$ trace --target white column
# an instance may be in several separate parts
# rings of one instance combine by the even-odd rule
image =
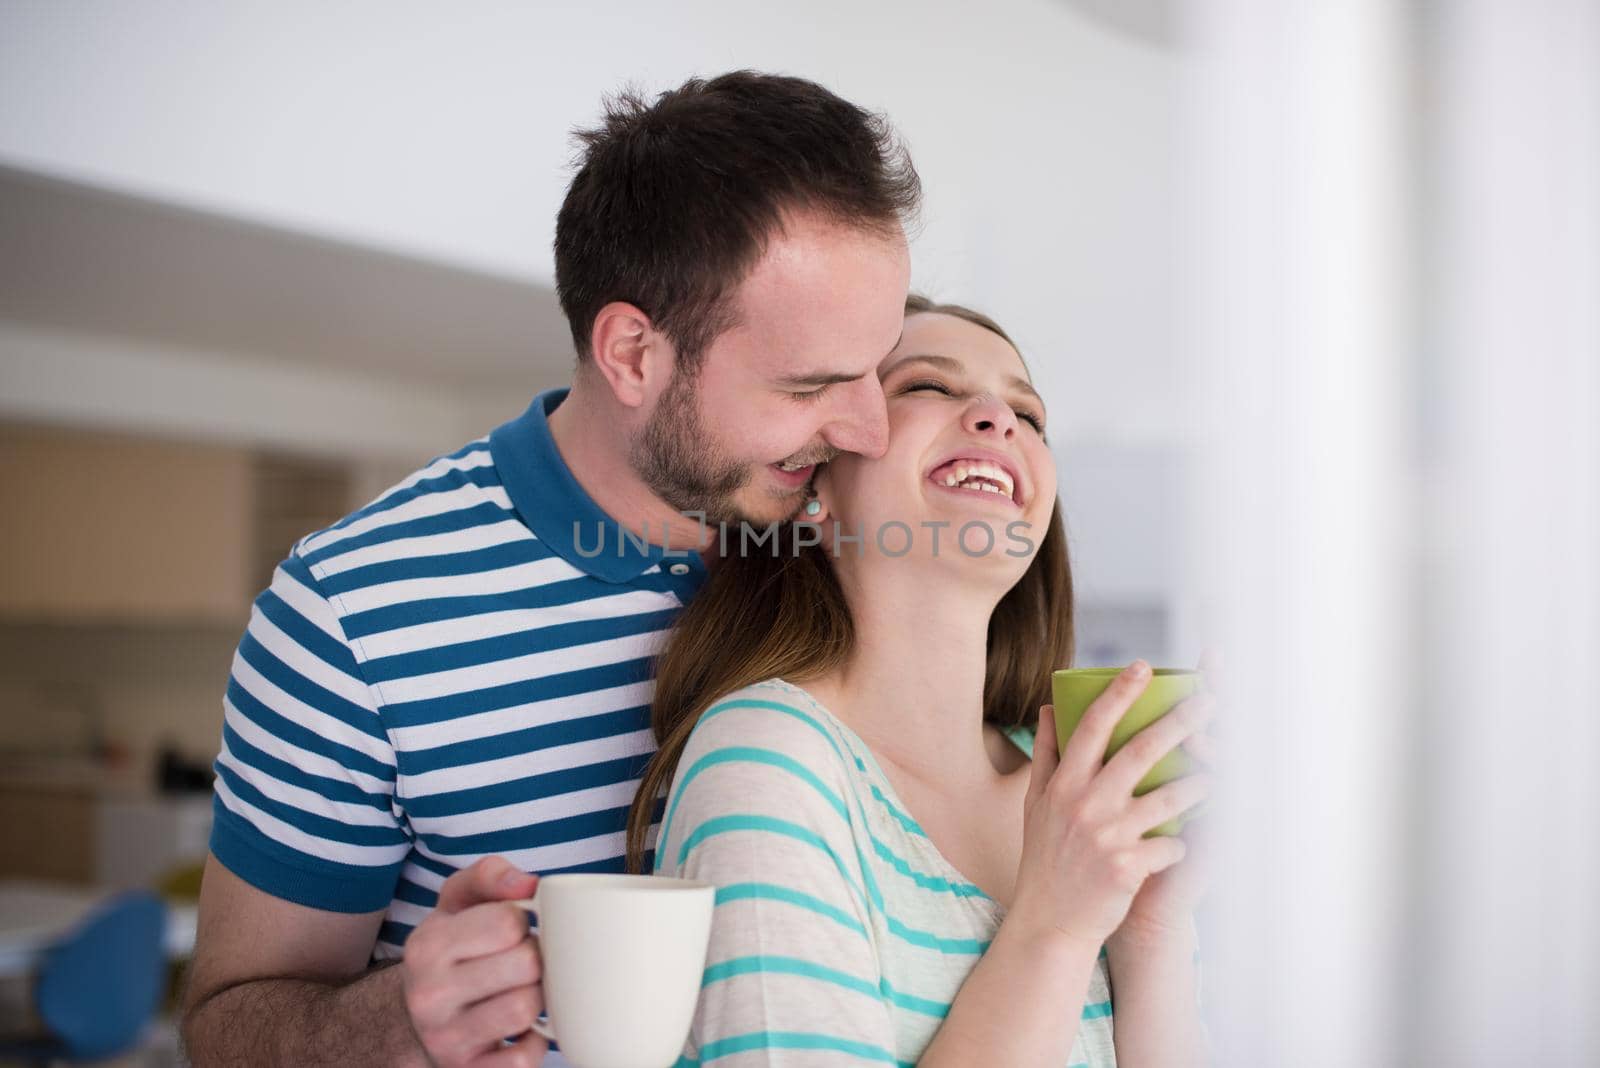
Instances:
[[[1426,406],[1428,674],[1425,738],[1428,774],[1412,972],[1418,1025],[1411,1063],[1587,1065],[1600,1064],[1600,566],[1600,38],[1600,6],[1592,0],[1458,0],[1426,7],[1424,46],[1428,162],[1421,185],[1426,210],[1429,290],[1420,379]]]
[[[1404,213],[1406,23],[1400,6],[1380,0],[1266,3],[1218,0],[1189,7],[1189,178],[1194,188],[1193,351],[1199,373],[1195,393],[1206,444],[1197,487],[1202,509],[1193,598],[1218,609],[1214,624],[1224,656],[1227,716],[1218,729],[1232,750],[1210,826],[1218,889],[1201,936],[1212,1030],[1225,1064],[1310,1066],[1393,1063],[1405,1003],[1399,950],[1406,881],[1406,824],[1415,701],[1410,653],[1414,569],[1407,537],[1415,496],[1408,436],[1412,401],[1407,350],[1407,238]]]

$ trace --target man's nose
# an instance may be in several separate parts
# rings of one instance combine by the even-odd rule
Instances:
[[[836,449],[859,454],[869,459],[880,458],[887,452],[888,443],[887,406],[881,384],[875,375],[868,375],[856,383],[852,383],[847,391],[847,408],[824,428],[823,437]]]

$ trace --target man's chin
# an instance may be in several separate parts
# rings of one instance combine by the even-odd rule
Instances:
[[[775,523],[794,518],[806,500],[803,491],[787,496],[777,496],[769,491],[763,492],[759,487],[747,487],[730,502],[734,522],[740,522],[763,528]]]

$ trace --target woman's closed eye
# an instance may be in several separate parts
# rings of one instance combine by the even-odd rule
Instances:
[[[930,390],[952,397],[956,396],[956,392],[943,383],[935,380],[918,380],[907,384],[900,390],[901,394],[922,390]],[[1044,431],[1044,422],[1042,416],[1026,408],[1015,408],[1014,411],[1018,418],[1032,426],[1034,430],[1042,435]]]

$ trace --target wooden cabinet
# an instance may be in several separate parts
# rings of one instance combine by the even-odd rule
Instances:
[[[24,877],[72,882],[92,882],[95,874],[96,825],[96,798],[88,791],[39,790],[15,787],[12,780],[17,776],[10,776],[0,788],[0,877]]]
[[[0,779],[0,879],[24,878],[109,887],[154,886],[179,867],[201,863],[207,852],[211,818],[210,795],[157,795],[136,783],[137,776],[123,775],[124,783],[85,761],[75,765],[20,770],[12,765]]]
[[[267,456],[236,446],[183,443],[73,431],[0,427],[0,599],[0,618],[60,622],[238,623],[295,537],[340,517],[349,507],[349,473],[338,464]]]

